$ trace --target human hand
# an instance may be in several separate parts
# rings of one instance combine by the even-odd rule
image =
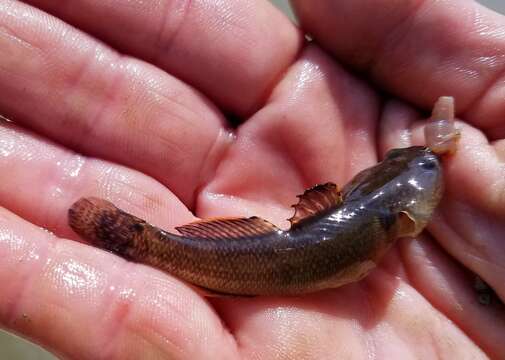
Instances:
[[[15,121],[0,125],[0,284],[0,326],[24,335],[63,356],[73,358],[175,358],[179,359],[278,358],[428,358],[437,356],[454,358],[505,357],[503,305],[480,306],[472,287],[473,272],[482,276],[504,300],[505,254],[505,150],[502,95],[505,45],[505,19],[471,2],[449,1],[345,1],[295,2],[304,28],[322,45],[303,44],[301,33],[268,3],[180,1],[130,2],[79,0],[65,3],[47,0],[0,1],[0,112]],[[296,195],[315,183],[330,181],[343,185],[356,172],[375,163],[386,149],[421,142],[421,116],[409,103],[426,112],[439,95],[455,95],[463,134],[458,152],[446,162],[446,195],[426,234],[415,240],[401,240],[372,274],[359,283],[302,297],[202,298],[178,279],[83,244],[66,224],[68,207],[81,196],[101,196],[123,209],[168,230],[199,217],[257,215],[285,227]],[[243,122],[232,138],[227,128],[226,112],[237,113]],[[377,89],[347,72],[339,62],[360,70]],[[385,98],[383,89],[396,96]]]

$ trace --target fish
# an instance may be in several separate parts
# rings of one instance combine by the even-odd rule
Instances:
[[[390,150],[381,162],[360,172],[342,189],[330,182],[313,186],[300,195],[294,207],[294,215],[289,219],[291,226],[286,231],[259,217],[220,218],[198,221],[175,228],[178,233],[168,232],[120,209],[107,200],[94,197],[81,198],[68,209],[69,226],[79,235],[95,246],[113,253],[127,260],[157,268],[184,281],[207,296],[294,296],[338,287],[362,279],[378,264],[398,238],[415,237],[423,231],[442,197],[444,187],[441,154],[452,152],[453,146],[444,146],[436,152],[425,145]],[[434,109],[432,122],[452,121],[447,98],[438,102]],[[441,142],[433,130],[427,142]],[[446,140],[447,145],[459,137],[455,136]]]

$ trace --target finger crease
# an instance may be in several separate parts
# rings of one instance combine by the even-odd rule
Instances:
[[[418,13],[427,1],[428,0],[422,0],[414,6],[410,13],[400,19],[396,24],[392,26],[390,32],[379,43],[376,47],[376,53],[380,56],[372,56],[367,65],[365,65],[365,72],[371,75],[375,74],[375,69],[379,67],[383,60],[393,49],[401,44],[403,39],[407,38],[409,34],[408,28],[410,27]],[[391,43],[391,47],[387,45]]]
[[[127,323],[129,316],[132,312],[132,307],[134,303],[135,294],[133,289],[128,286],[127,278],[134,276],[137,264],[125,261],[121,264],[119,272],[120,276],[118,281],[112,281],[113,285],[108,288],[112,296],[103,297],[109,305],[104,309],[104,315],[100,318],[105,319],[106,324],[102,327],[103,331],[102,337],[103,343],[101,347],[104,358],[113,358],[116,351],[117,343],[115,340],[120,338],[122,331],[125,327],[125,323]]]
[[[198,181],[193,192],[193,203],[191,207],[196,215],[198,212],[197,206],[198,202],[198,196],[201,192],[201,191],[214,177],[222,163],[224,163],[235,139],[235,133],[227,129],[221,128],[217,134],[214,141],[210,145],[206,154],[202,159],[200,168],[198,175],[197,174]]]
[[[72,147],[76,149],[81,149],[89,147],[82,144],[89,141],[99,130],[98,125],[103,121],[103,117],[107,110],[118,96],[121,92],[117,89],[120,89],[125,77],[124,69],[126,66],[122,64],[128,62],[128,58],[122,55],[118,55],[118,57],[113,67],[113,68],[117,69],[112,76],[107,88],[104,92],[105,96],[101,100],[101,105],[94,115],[88,120],[84,119],[85,121],[80,122],[72,121],[75,119],[65,120],[63,121],[74,124],[80,124],[80,130],[73,132],[78,135],[71,142]]]
[[[180,0],[179,4],[176,9],[169,11],[168,6],[171,2],[167,0],[164,7],[162,20],[158,34],[155,38],[154,49],[158,49],[156,50],[150,62],[158,65],[164,55],[170,51],[174,40],[185,22],[190,10],[192,0]],[[170,15],[174,13],[178,13],[176,25],[170,22],[172,18]],[[169,31],[167,30],[171,24],[174,28]]]
[[[41,223],[48,229],[53,232],[58,236],[65,233],[68,228],[66,221],[62,222],[60,217],[55,214],[54,210],[58,211],[58,208],[54,208],[52,203],[55,197],[61,198],[62,194],[68,193],[64,197],[66,198],[75,199],[82,195],[82,186],[79,186],[83,178],[88,171],[88,158],[72,152],[72,153],[63,155],[62,160],[57,161],[57,169],[49,168],[48,179],[53,177],[48,183],[52,185],[53,196],[45,198],[48,200],[47,206],[40,207],[50,209],[50,210],[43,213],[43,217]],[[69,166],[70,164],[75,164],[72,169]]]
[[[33,255],[30,251],[18,259],[19,263],[36,259],[23,274],[17,273],[16,283],[20,284],[15,294],[11,294],[14,300],[11,305],[10,309],[7,309],[7,313],[6,326],[14,328],[20,328],[19,322],[25,319],[29,319],[29,315],[23,309],[24,299],[31,299],[30,292],[32,289],[32,285],[36,279],[40,279],[44,273],[43,269],[49,265],[50,261],[49,253],[53,251],[57,243],[60,239],[51,234],[47,234],[47,247],[42,247],[43,251]]]

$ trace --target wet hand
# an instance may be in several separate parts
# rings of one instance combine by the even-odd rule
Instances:
[[[0,124],[0,284],[0,326],[35,340],[64,357],[79,358],[273,358],[398,357],[505,357],[501,335],[505,330],[504,305],[481,306],[471,285],[476,272],[504,299],[505,229],[504,123],[502,94],[505,49],[504,18],[471,2],[404,1],[401,5],[385,0],[357,4],[353,1],[295,2],[303,29],[316,41],[304,44],[302,33],[269,3],[177,1],[135,2],[76,0],[63,5],[50,0],[0,1],[0,113],[14,121]],[[168,231],[197,217],[257,215],[285,227],[296,195],[315,183],[331,181],[342,185],[358,171],[375,163],[387,149],[422,142],[422,122],[436,99],[442,95],[455,96],[462,134],[459,150],[446,163],[446,196],[427,232],[419,238],[399,242],[378,269],[360,283],[298,298],[238,298],[204,299],[179,280],[151,268],[136,265],[84,244],[67,226],[67,209],[81,196],[100,196]]]

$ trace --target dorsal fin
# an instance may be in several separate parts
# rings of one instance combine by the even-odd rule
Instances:
[[[342,198],[341,193],[335,183],[329,183],[317,185],[307,190],[301,195],[297,195],[299,202],[292,206],[295,210],[294,215],[289,220],[292,226],[298,223],[302,220],[332,207],[337,206],[342,203]]]
[[[261,218],[257,217],[251,217],[249,218],[219,218],[215,219],[198,221],[182,226],[176,228],[183,236],[209,239],[251,237],[252,236],[262,235],[279,230],[276,226]]]

